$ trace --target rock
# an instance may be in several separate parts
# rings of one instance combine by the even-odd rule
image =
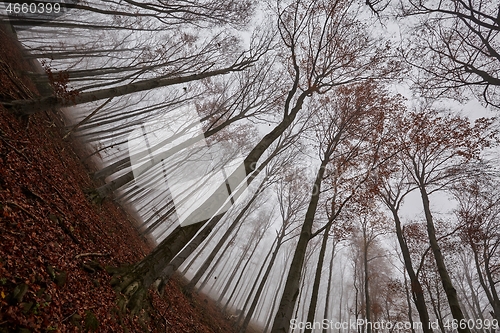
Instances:
[[[24,303],[24,302],[20,304],[21,308],[22,308],[22,312],[25,314],[29,313],[29,311],[30,311],[34,304],[33,302]]]
[[[55,270],[52,266],[48,265],[47,268],[47,272],[52,279],[56,278],[55,277]]]
[[[22,302],[23,298],[28,290],[28,285],[23,283],[24,284],[17,285],[10,296],[10,303],[13,305],[17,304]]]
[[[88,265],[94,269],[94,270],[99,271],[104,271],[105,269],[99,262],[92,260],[87,263],[87,265]]]
[[[36,294],[37,297],[40,297],[45,293],[46,289],[47,288],[43,288],[43,287],[39,289]]]
[[[78,322],[83,319],[82,318],[79,314],[75,314],[73,315],[72,315],[71,319],[72,323],[74,321]]]
[[[88,272],[90,273],[94,273],[97,271],[104,271],[105,269],[99,262],[92,260],[82,264],[83,269]]]
[[[91,273],[95,273],[95,269],[94,269],[90,266],[84,263],[82,263],[82,267],[86,272]]]
[[[96,317],[91,311],[87,310],[85,313],[85,321],[84,319],[85,324],[85,328],[91,331],[95,331],[98,329],[99,323],[98,319]]]
[[[61,288],[66,284],[67,278],[67,274],[65,271],[61,271],[60,273],[55,276],[55,282],[57,286]]]
[[[81,317],[80,315],[75,313],[75,314],[71,316],[70,322],[74,325],[81,329],[81,325],[80,323],[82,319],[82,315]]]

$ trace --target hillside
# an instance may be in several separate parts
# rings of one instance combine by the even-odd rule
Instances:
[[[0,105],[0,332],[76,332],[83,331],[118,332],[232,332],[231,325],[209,300],[201,295],[188,299],[182,294],[178,277],[168,284],[164,298],[151,292],[152,306],[147,312],[136,318],[118,311],[115,301],[116,295],[109,283],[111,277],[104,269],[137,262],[151,250],[151,244],[137,235],[132,218],[109,199],[98,205],[91,203],[85,195],[86,190],[97,187],[88,175],[92,170],[80,162],[79,154],[85,153],[84,148],[64,139],[59,116],[50,110],[29,117],[19,117]],[[27,98],[39,94],[39,90],[25,73],[34,70],[33,65],[23,60],[23,52],[3,26],[0,33],[0,100]]]

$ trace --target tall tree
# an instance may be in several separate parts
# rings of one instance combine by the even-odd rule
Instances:
[[[190,122],[176,130],[172,135],[167,135],[151,144],[148,148],[137,151],[133,151],[94,174],[98,178],[119,174],[106,184],[96,189],[96,193],[99,198],[105,198],[121,187],[133,181],[138,182],[137,176],[134,166],[145,161],[140,171],[145,175],[152,173],[156,174],[160,173],[158,167],[164,160],[168,160],[176,153],[204,140],[208,143],[229,142],[235,145],[241,143],[241,151],[246,151],[253,133],[240,121],[263,117],[276,107],[276,103],[281,100],[283,93],[280,87],[281,80],[272,69],[274,62],[268,63],[263,59],[259,65],[228,77],[228,82],[222,82],[213,78],[205,85],[212,85],[208,92],[215,100],[205,95],[203,103],[198,103],[197,112],[201,121],[190,119]],[[178,118],[178,113],[172,113],[172,117],[164,116],[153,124],[163,120],[168,124],[171,117],[173,122]],[[203,133],[191,134],[195,125],[203,126]],[[169,144],[184,136],[184,140],[174,145]],[[162,127],[157,132],[162,133]],[[123,173],[124,168],[129,171]],[[246,135],[248,136],[241,140]]]
[[[225,55],[238,44],[234,34],[227,34],[227,28],[246,29],[256,7],[256,1],[227,2],[222,5],[212,1],[206,1],[194,3],[170,3],[123,1],[96,1],[92,0],[85,3],[61,3],[61,13],[65,13],[65,20],[47,22],[50,15],[33,15],[19,13],[12,23],[17,26],[24,24],[32,28],[23,34],[35,56],[49,60],[60,70],[50,69],[54,77],[67,76],[72,82],[85,80],[87,84],[95,86],[109,85],[147,77],[151,78],[152,74],[169,73],[174,77],[206,71],[210,64],[222,63]],[[201,31],[210,27],[214,33],[211,37]],[[52,61],[61,58],[77,58],[73,61]],[[39,28],[35,27],[37,22],[46,24]],[[58,42],[46,43],[47,38]]]
[[[458,183],[453,191],[455,197],[459,203],[456,212],[459,223],[464,226],[461,230],[461,238],[470,248],[472,252],[473,262],[477,272],[477,278],[485,293],[489,303],[493,311],[495,318],[500,319],[500,303],[498,291],[498,269],[500,261],[497,250],[500,245],[500,238],[498,233],[500,212],[500,198],[497,191],[498,185],[498,181],[494,178],[483,173],[478,173],[476,177],[472,177],[468,180]]]
[[[231,72],[243,70],[257,60],[259,57],[251,54],[248,56],[242,54],[241,58],[236,60],[233,64],[223,68],[212,70],[190,75],[173,77],[170,75],[157,77],[115,87],[89,91],[89,92],[64,94],[64,92],[57,96],[52,96],[37,98],[30,100],[19,100],[6,103],[6,105],[14,107],[24,114],[31,114],[52,108],[56,108],[92,102],[126,95],[138,92],[150,90],[160,87],[185,83],[203,79],[212,76],[227,74]]]
[[[279,206],[281,219],[281,225],[275,239],[276,245],[273,250],[271,257],[261,281],[255,281],[247,301],[244,307],[252,300],[250,306],[243,322],[240,328],[240,332],[245,332],[249,324],[265,286],[279,252],[282,246],[288,241],[295,237],[294,232],[297,228],[292,228],[296,223],[306,204],[306,197],[302,190],[305,180],[297,170],[287,170],[284,178],[279,183],[277,191],[278,196],[277,198]],[[255,294],[251,299],[253,288],[257,288]]]
[[[444,259],[436,232],[435,222],[430,208],[430,195],[445,188],[449,184],[465,176],[470,169],[470,163],[480,157],[482,149],[493,144],[497,132],[492,127],[493,121],[485,118],[477,119],[472,125],[467,118],[439,113],[435,110],[424,107],[422,110],[405,113],[397,122],[397,130],[400,135],[397,149],[400,149],[400,160],[404,168],[408,173],[412,182],[418,187],[422,201],[425,216],[428,238],[438,272],[454,319],[458,321],[465,319],[458,297]],[[459,333],[469,333],[469,328],[459,328]]]
[[[397,239],[403,258],[405,268],[410,280],[410,285],[411,293],[417,309],[424,333],[431,333],[429,316],[423,290],[415,270],[408,245],[403,233],[403,228],[399,212],[404,199],[415,187],[408,183],[408,178],[407,171],[401,168],[402,164],[395,168],[398,164],[396,160],[395,162],[391,163],[392,169],[384,170],[380,169],[376,174],[377,176],[373,182],[375,186],[374,190],[390,211],[393,217]]]
[[[265,188],[267,180],[264,180],[259,186],[259,187],[235,219],[231,223],[228,229],[224,233],[207,257],[206,257],[201,265],[197,269],[196,273],[191,279],[189,283],[183,288],[186,293],[191,293],[194,288],[198,282],[206,272],[206,271],[216,256],[223,247],[224,243],[226,243],[232,234],[236,227],[240,225],[245,214]],[[161,278],[164,279],[165,275]]]
[[[374,83],[368,83],[353,85],[349,87],[340,87],[335,98],[329,97],[317,108],[325,112],[318,112],[319,125],[317,132],[319,150],[321,162],[313,184],[311,196],[286,282],[279,309],[273,325],[272,332],[287,332],[296,300],[298,296],[299,282],[307,248],[309,241],[329,226],[341,212],[346,203],[358,192],[360,187],[368,178],[371,171],[380,163],[382,139],[387,135],[384,125],[392,112],[387,109],[395,111],[400,107],[400,99],[396,97],[388,97],[384,89]],[[329,221],[313,233],[313,224],[322,192],[328,190],[329,178],[337,185]],[[321,191],[325,180],[326,190]]]
[[[307,322],[315,322],[315,317],[319,294],[319,290],[321,281],[324,264],[325,256],[327,253],[328,245],[332,246],[331,260],[329,266],[329,272],[327,293],[325,301],[325,309],[324,313],[325,319],[328,314],[327,310],[329,305],[329,299],[333,267],[333,259],[335,255],[335,249],[339,242],[346,238],[351,231],[350,223],[339,217],[334,207],[333,206],[332,209],[329,213],[329,219],[323,234],[320,250],[318,257],[318,262],[314,276],[313,287],[311,294],[311,298],[307,315]],[[334,206],[339,203],[336,203],[334,198],[331,203]],[[305,332],[311,332],[311,329],[307,328],[306,327]],[[332,244],[328,244],[330,239]]]
[[[352,2],[335,1],[332,7],[326,6],[329,2],[315,1],[311,3],[300,2],[284,7],[278,6],[278,25],[283,45],[282,57],[289,68],[291,76],[291,85],[288,90],[280,116],[280,122],[267,134],[262,138],[246,156],[242,164],[247,177],[257,168],[259,159],[270,146],[292,125],[307,99],[317,93],[324,94],[334,87],[384,74],[390,75],[395,69],[394,64],[388,61],[393,58],[387,55],[387,46],[378,47],[377,40],[368,34],[360,22],[355,20],[350,10]],[[184,227],[180,226],[174,229],[166,239],[149,255],[123,276],[122,282],[115,288],[124,294],[130,306],[135,307],[143,297],[145,291],[158,276],[162,270],[185,245],[193,238],[203,225],[207,211],[218,210],[221,206],[220,197],[227,194],[227,186],[224,182],[217,188],[212,196],[201,204],[186,220],[194,223]],[[243,179],[235,173],[227,176],[227,182],[236,186],[244,182],[250,183],[253,178]],[[211,223],[215,223],[223,217],[224,213],[212,217]],[[354,33],[358,36],[355,42],[350,38]],[[308,26],[313,30],[305,30]]]
[[[229,126],[244,119],[262,117],[271,110],[282,97],[281,84],[281,79],[273,69],[275,63],[271,56],[261,58],[258,66],[253,66],[243,71],[232,73],[226,76],[216,78],[212,77],[201,81],[203,87],[202,91],[203,99],[195,98],[194,106],[200,118],[199,122],[203,127],[203,135],[206,140],[213,141],[222,140],[221,136],[235,138],[237,130],[233,129],[227,130]],[[139,161],[150,154],[156,154],[158,150],[174,138],[169,136],[151,147],[150,151],[140,151],[132,155],[128,154],[96,172],[94,177],[103,179],[111,175],[131,166],[131,160]],[[102,125],[105,120],[100,118],[94,121]],[[121,123],[124,118],[122,114],[117,120]],[[158,157],[168,158],[167,153]],[[141,115],[141,121],[145,121],[143,112]],[[182,132],[174,134],[180,136]]]

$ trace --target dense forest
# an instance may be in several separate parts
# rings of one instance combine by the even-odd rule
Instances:
[[[39,60],[41,72],[29,74],[34,82],[49,82],[49,93],[1,101],[6,109],[20,117],[31,117],[52,108],[64,116],[65,134],[88,148],[81,160],[99,165],[92,177],[103,184],[87,192],[87,200],[99,206],[114,200],[136,216],[140,233],[156,242],[153,250],[134,264],[117,270],[111,281],[120,307],[134,315],[142,312],[152,289],[161,294],[175,273],[189,280],[182,290],[186,295],[205,293],[236,320],[239,332],[245,332],[250,324],[264,332],[425,332],[491,333],[500,328],[500,257],[499,124],[496,117],[500,107],[500,7],[498,2],[482,0],[230,0],[226,1],[142,0],[37,1],[36,6],[4,0],[1,19],[8,20],[31,58]]]

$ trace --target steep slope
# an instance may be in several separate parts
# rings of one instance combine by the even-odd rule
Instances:
[[[85,150],[62,139],[61,122],[57,114],[49,110],[27,118],[20,118],[0,105],[0,332],[72,332],[87,331],[112,332],[232,332],[231,325],[209,300],[199,297],[188,299],[182,294],[178,279],[169,282],[164,297],[151,293],[152,306],[148,312],[135,317],[119,311],[116,305],[116,294],[110,286],[111,277],[104,268],[133,263],[151,251],[151,244],[137,235],[132,217],[111,201],[106,201],[101,205],[95,205],[86,198],[85,191],[96,186],[88,175],[89,171],[81,162],[77,155]],[[0,101],[37,95],[39,90],[25,73],[36,70],[34,64],[23,60],[23,53],[17,41],[12,39],[3,25],[0,34]]]

